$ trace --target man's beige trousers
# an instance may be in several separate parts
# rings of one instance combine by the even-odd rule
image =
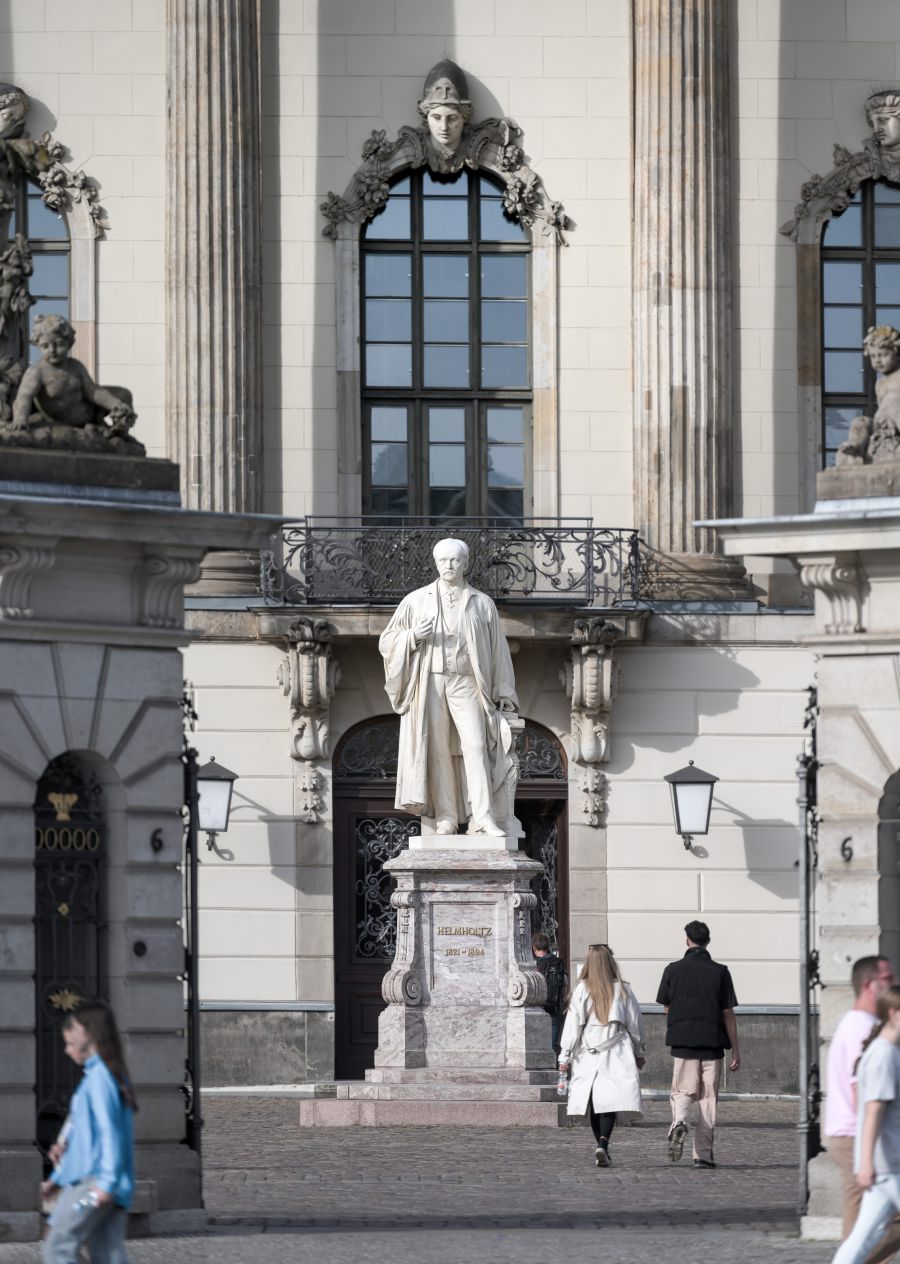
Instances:
[[[723,1059],[687,1059],[675,1057],[673,1061],[673,1073],[671,1094],[672,1124],[670,1131],[679,1123],[688,1124],[688,1116],[692,1103],[697,1102],[699,1109],[699,1115],[693,1138],[693,1158],[713,1162],[713,1140],[716,1121],[717,1102]]]

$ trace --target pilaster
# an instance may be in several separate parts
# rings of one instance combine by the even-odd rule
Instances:
[[[261,336],[261,220],[259,34],[258,0],[167,0],[169,103],[167,141],[168,169],[167,249],[167,406],[169,455],[181,465],[185,507],[230,512],[254,512],[260,509],[262,449]],[[256,593],[258,560],[239,553],[217,554],[205,568],[196,592]]]
[[[741,565],[718,555],[713,531],[692,526],[695,520],[726,516],[731,511],[733,382],[732,353],[731,207],[729,181],[729,6],[716,0],[634,0],[634,242],[633,247],[636,513],[640,532],[652,551],[647,580],[657,597],[706,599],[748,596]]]

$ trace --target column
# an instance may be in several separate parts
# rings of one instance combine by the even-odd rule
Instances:
[[[169,456],[180,463],[184,504],[191,508],[229,512],[255,512],[261,508],[262,404],[261,369],[261,164],[258,0],[167,0],[168,60],[167,171],[167,415]],[[257,591],[258,559],[254,554],[212,554],[198,586],[199,590],[238,593]]]
[[[732,509],[732,315],[728,44],[729,6],[718,0],[634,0],[634,242],[633,246],[636,512],[640,532],[651,551],[651,575],[661,596],[725,598],[748,595],[739,564],[717,556],[714,532],[693,527],[692,521],[730,516]]]

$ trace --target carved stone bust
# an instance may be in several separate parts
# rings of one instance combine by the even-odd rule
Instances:
[[[418,109],[425,119],[428,128],[430,145],[439,163],[447,163],[447,170],[453,170],[457,164],[453,161],[461,143],[464,129],[473,114],[472,102],[468,98],[468,85],[464,71],[450,59],[435,64],[426,77],[422,99],[418,103]]]

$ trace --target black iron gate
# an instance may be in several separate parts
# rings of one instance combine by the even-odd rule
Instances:
[[[797,763],[799,823],[802,837],[799,861],[800,949],[799,1087],[800,1103],[798,1129],[800,1141],[799,1168],[799,1211],[805,1213],[809,1193],[807,1164],[822,1150],[820,1135],[821,1078],[819,1060],[817,988],[822,986],[819,971],[819,952],[814,946],[815,882],[818,865],[818,839],[817,774],[819,766],[817,751],[818,698],[816,686],[810,686],[804,720],[804,744]]]
[[[60,1034],[61,1020],[81,999],[102,995],[104,988],[103,860],[106,842],[101,790],[94,776],[73,755],[65,754],[52,761],[39,782],[35,802],[35,955],[37,1140],[44,1154],[55,1139],[80,1074],[76,1066],[64,1055]]]

